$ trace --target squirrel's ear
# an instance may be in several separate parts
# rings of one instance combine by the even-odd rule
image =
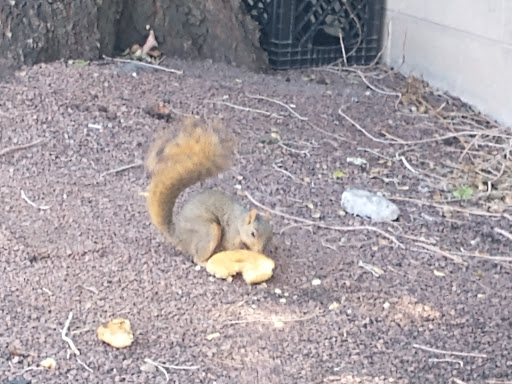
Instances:
[[[266,211],[268,212],[265,212],[264,217],[268,222],[269,220],[270,222],[271,218],[270,212]]]
[[[258,214],[258,211],[255,209],[251,209],[247,216],[246,221],[248,225],[252,224],[255,220]]]

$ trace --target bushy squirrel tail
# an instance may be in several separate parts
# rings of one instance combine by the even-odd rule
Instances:
[[[194,184],[214,176],[226,170],[230,167],[235,144],[234,140],[226,135],[221,136],[213,130],[220,127],[220,123],[216,121],[209,125],[201,122],[194,118],[187,118],[183,120],[181,131],[176,138],[167,133],[155,140],[149,151],[146,161],[146,167],[152,175],[148,190],[147,201],[149,214],[154,225],[165,234],[170,236],[174,233],[173,216],[173,210],[176,200],[183,191]]]

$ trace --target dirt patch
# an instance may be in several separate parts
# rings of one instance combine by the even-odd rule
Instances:
[[[398,96],[369,89],[357,73],[308,70],[265,75],[205,62],[168,61],[166,65],[185,72],[179,75],[114,64],[79,67],[58,63],[33,67],[22,76],[0,83],[0,270],[0,376],[8,382],[55,383],[166,383],[163,371],[141,371],[145,358],[178,367],[165,368],[172,383],[383,383],[498,382],[512,379],[512,286],[510,258],[510,203],[503,194],[456,202],[451,193],[458,183],[472,185],[472,174],[459,159],[464,148],[456,137],[412,144],[390,144],[392,137],[411,142],[450,133],[435,113],[397,104]],[[146,108],[161,100],[176,114],[219,116],[240,139],[235,165],[230,171],[187,192],[211,185],[237,195],[247,206],[252,204],[242,193],[247,190],[256,201],[279,212],[332,226],[373,226],[385,233],[362,229],[342,231],[319,227],[274,214],[275,241],[269,253],[277,265],[274,277],[264,285],[249,287],[240,278],[231,283],[210,277],[167,244],[151,225],[142,194],[149,178],[140,164],[154,134],[171,123],[148,114]],[[347,186],[383,192],[401,207],[399,222],[375,224],[340,212],[340,195]],[[116,351],[96,339],[96,326],[115,317],[129,318],[136,340],[131,347]],[[373,68],[365,78],[378,89],[407,89],[406,81],[397,74]],[[459,101],[429,92],[429,104],[466,116],[467,108]],[[80,365],[60,335],[70,311],[73,315],[68,334],[80,352]],[[56,370],[27,370],[46,358],[56,359]],[[384,273],[377,277],[357,264],[361,261],[379,267]],[[348,156],[366,159],[367,167],[347,163]],[[506,170],[493,182],[499,187],[508,183]],[[366,131],[359,129],[338,112],[342,112]]]

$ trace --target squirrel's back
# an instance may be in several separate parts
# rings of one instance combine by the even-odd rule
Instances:
[[[152,177],[148,190],[147,202],[149,214],[154,225],[163,232],[169,234],[173,232],[173,209],[178,196],[187,188],[194,184],[214,176],[230,168],[234,147],[234,140],[219,130],[220,126],[217,122],[209,125],[194,118],[187,118],[183,120],[181,131],[176,138],[167,133],[156,140],[150,149],[146,161],[146,165]]]

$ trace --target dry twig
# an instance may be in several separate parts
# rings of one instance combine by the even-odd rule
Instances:
[[[77,357],[76,359],[79,364],[83,366],[86,370],[92,373],[93,371],[92,369],[83,362]]]
[[[431,362],[451,362],[459,364],[462,367],[464,367],[463,361],[462,360],[446,359],[438,359],[432,358],[428,360]]]
[[[103,172],[100,176],[101,177],[103,177],[109,174],[120,172],[122,171],[143,165],[143,161],[140,161],[124,166],[114,169]]]
[[[166,380],[166,382],[169,382],[169,376],[166,370],[158,363],[150,359],[147,358],[143,360],[145,361],[145,362],[153,365],[162,372],[164,373]]]
[[[25,201],[30,205],[34,207],[42,210],[46,210],[51,208],[50,206],[42,205],[38,205],[32,201],[28,198],[23,190],[21,190],[21,196],[24,201]]]
[[[371,226],[335,226],[331,225],[321,222],[317,222],[279,212],[267,207],[262,204],[258,202],[247,192],[245,192],[246,196],[252,203],[261,208],[267,211],[276,215],[317,227],[335,230],[340,231],[354,231],[367,230],[379,233],[380,234],[390,240],[401,248],[405,248],[403,244],[396,239],[397,238],[384,231],[378,228]]]
[[[61,332],[61,338],[68,343],[68,344],[75,355],[80,355],[79,351],[76,347],[73,342],[70,338],[66,336],[71,321],[73,316],[73,312],[70,312],[67,320]]]
[[[435,353],[451,355],[459,356],[472,357],[483,358],[487,358],[487,355],[485,354],[474,353],[458,352],[443,350],[433,348],[417,344],[412,344],[413,348],[421,349],[427,351]]]
[[[200,368],[197,366],[181,366],[165,364],[157,362],[148,358],[143,359],[145,362],[153,365],[163,372],[166,378],[166,382],[168,382],[169,378],[167,371],[163,368],[167,368],[175,370],[195,370]]]
[[[464,131],[426,139],[406,141],[402,139],[393,136],[386,132],[382,132],[387,136],[393,138],[393,140],[385,140],[376,138],[359,125],[359,124],[342,111],[343,106],[339,108],[338,113],[353,125],[366,136],[370,138],[371,140],[385,144],[404,145],[420,144],[424,143],[435,142],[444,140],[455,137],[464,136],[470,136],[477,135],[479,132],[471,131]],[[493,133],[491,132],[496,130],[488,130],[488,134]]]
[[[262,318],[256,319],[250,319],[238,320],[228,321],[223,323],[223,326],[227,325],[242,324],[252,323],[259,322],[264,322],[264,323],[268,322],[272,323],[279,322],[285,323],[286,322],[294,322],[305,321],[316,317],[321,314],[315,313],[310,315],[298,318],[282,319],[272,318],[274,319],[266,319]]]
[[[361,43],[363,36],[361,25],[359,20],[354,13],[350,4],[345,0],[343,0],[344,3],[348,11],[350,16],[354,21],[358,30],[358,39],[353,49],[349,52],[347,56],[350,56],[355,53],[355,52],[359,47]]]
[[[461,257],[457,256],[455,256],[445,251],[444,251],[437,247],[428,244],[422,243],[414,243],[417,245],[433,252],[437,253],[450,259],[457,263],[461,264],[465,264]]]
[[[227,102],[221,101],[207,101],[207,102],[224,105],[237,109],[241,110],[246,111],[262,114],[266,116],[278,118],[283,118],[283,117],[274,113],[266,111],[238,105]]]
[[[183,71],[169,68],[153,64],[147,63],[141,61],[131,60],[127,59],[113,58],[103,55],[103,58],[109,60],[119,62],[132,63],[138,65],[146,66],[152,68],[160,70],[167,72],[178,74],[180,75],[183,74]]]
[[[496,227],[495,229],[494,227],[494,232],[498,233],[504,236],[510,240],[512,240],[512,235],[511,233],[504,230]]]
[[[358,74],[363,81],[369,88],[378,93],[389,96],[397,96],[398,98],[396,102],[395,103],[395,108],[397,108],[400,101],[403,95],[399,92],[395,92],[382,90],[374,86],[368,81],[364,75],[359,69],[351,68],[343,68],[342,70],[354,72]]]
[[[172,365],[160,363],[161,366],[164,367],[171,369],[178,370],[194,370],[199,369],[199,366],[182,366]]]
[[[346,53],[344,44],[343,39],[342,30],[340,27],[339,32],[339,39],[342,52],[343,59],[345,67],[348,67],[348,65]]]
[[[24,149],[26,149],[37,145],[42,143],[46,141],[46,139],[40,139],[31,143],[20,145],[13,146],[5,148],[1,150],[0,151],[0,156],[3,156],[9,153]]]
[[[494,261],[499,262],[497,261],[508,262],[512,262],[512,257],[504,256],[490,256],[478,254],[474,254],[461,252],[452,252],[452,254],[467,257],[479,258],[485,260]]]
[[[298,180],[294,175],[287,171],[281,168],[277,165],[274,162],[272,165],[275,170],[282,173],[286,175],[296,182],[301,183],[299,184],[304,184],[304,182]]]
[[[301,116],[292,109],[289,105],[278,100],[277,100],[263,96],[246,94],[246,96],[251,98],[260,99],[276,103],[284,107],[289,110],[292,114],[300,120],[307,121],[308,119],[307,117],[303,117]]]
[[[394,200],[412,202],[416,204],[433,206],[434,207],[448,210],[449,211],[454,211],[467,214],[481,216],[498,217],[504,217],[506,218],[510,217],[506,214],[500,213],[494,213],[485,211],[477,210],[471,210],[462,208],[439,204],[432,202],[410,198],[398,197],[389,197],[390,200]]]
[[[299,150],[292,148],[287,145],[282,141],[280,141],[279,140],[278,145],[284,149],[295,153],[304,154],[308,157],[310,156],[309,151],[310,150]]]

